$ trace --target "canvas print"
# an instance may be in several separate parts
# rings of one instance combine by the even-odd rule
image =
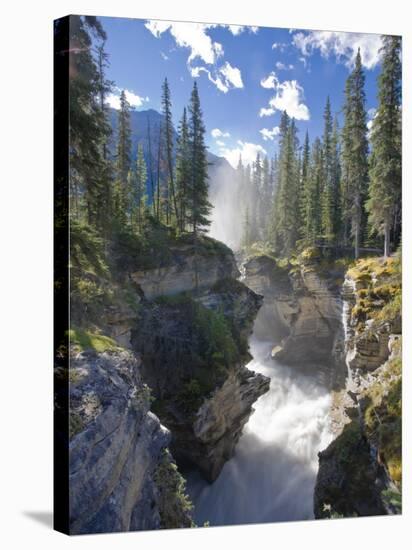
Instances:
[[[401,189],[402,45],[400,36],[72,15],[54,22],[55,52],[55,528],[76,534],[198,527],[400,514],[402,485],[401,432],[402,406],[401,242],[402,228]]]

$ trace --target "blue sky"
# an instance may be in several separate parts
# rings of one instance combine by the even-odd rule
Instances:
[[[195,79],[198,85],[207,133],[206,142],[211,152],[225,157],[235,166],[240,152],[245,162],[250,162],[258,151],[272,156],[277,146],[277,129],[283,108],[296,119],[301,142],[307,129],[312,140],[322,133],[323,113],[326,97],[330,96],[333,111],[338,113],[342,107],[345,81],[352,66],[356,51],[360,47],[365,71],[367,104],[371,119],[376,105],[376,78],[379,71],[379,48],[381,44],[379,35],[216,25],[102,17],[101,21],[108,35],[106,47],[110,62],[107,76],[114,81],[116,87],[109,101],[112,106],[117,107],[120,89],[126,89],[129,100],[136,109],[160,109],[160,91],[162,82],[167,76],[171,87],[174,121],[176,125],[187,102]]]

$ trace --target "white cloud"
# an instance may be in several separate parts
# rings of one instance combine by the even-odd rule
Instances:
[[[259,112],[259,117],[270,116],[274,114],[275,113],[275,109],[271,108],[261,108]]]
[[[175,41],[178,46],[190,49],[190,54],[188,59],[188,63],[197,58],[201,59],[207,64],[214,64],[220,56],[224,53],[221,44],[213,41],[206,33],[208,26],[204,24],[198,23],[173,22],[150,20],[144,25],[157,39],[165,32],[169,30]]]
[[[251,33],[256,34],[258,31],[258,27],[254,26],[231,25],[230,25],[215,25],[218,26],[227,27],[233,35],[237,36],[243,32],[247,31]]]
[[[258,131],[261,133],[264,140],[267,141],[269,140],[272,141],[274,140],[274,137],[278,135],[280,130],[279,127],[276,126],[271,129],[264,128]]]
[[[294,69],[294,65],[292,64],[286,65],[283,63],[279,61],[275,65],[278,70],[290,70]]]
[[[263,88],[270,89],[276,89],[279,83],[278,79],[275,73],[272,71],[267,77],[262,79],[260,83]]]
[[[230,133],[229,132],[225,132],[221,130],[218,128],[213,128],[211,132],[212,137],[216,139],[217,138],[225,138],[230,137]]]
[[[224,54],[223,46],[219,42],[214,42],[207,32],[209,29],[220,26],[228,28],[233,35],[237,35],[246,30],[252,32],[256,32],[253,27],[247,27],[236,25],[221,25],[194,23],[160,21],[154,20],[150,20],[145,23],[145,27],[157,38],[167,31],[169,31],[175,41],[177,46],[187,48],[190,52],[187,61],[189,71],[192,77],[196,78],[200,76],[201,72],[205,73],[210,81],[221,91],[225,93],[234,88],[243,88],[243,83],[240,70],[227,62],[219,66],[217,64],[219,59],[223,58]],[[201,60],[207,66],[193,66],[193,60]]]
[[[161,57],[165,60],[168,60],[169,59],[168,55],[161,51],[160,53]]]
[[[277,49],[282,52],[284,51],[287,46],[287,44],[285,43],[275,43],[277,42],[273,43],[271,47],[273,51],[274,50]]]
[[[310,116],[308,107],[303,103],[304,91],[297,81],[293,80],[280,82],[273,71],[267,77],[261,80],[261,86],[267,89],[275,89],[275,95],[269,100],[269,107],[260,109],[259,116],[271,116],[277,110],[287,112],[289,116],[299,120],[309,120]]]
[[[227,159],[228,162],[235,168],[237,167],[240,155],[242,157],[242,161],[244,165],[251,165],[255,161],[257,153],[259,153],[262,155],[266,155],[267,151],[260,145],[248,142],[244,142],[238,139],[236,148],[231,149],[223,147],[219,149],[219,154]]]
[[[225,147],[225,142],[224,142],[220,140],[216,140],[216,145],[218,145],[220,147]]]
[[[243,88],[243,84],[240,71],[237,67],[232,67],[228,61],[223,66],[223,67],[219,69],[219,73],[225,78],[227,82],[231,84],[232,87],[237,88]]]
[[[369,121],[368,119],[367,123],[368,135],[368,139],[371,139],[372,132],[374,121],[377,115],[377,109],[375,108],[370,108],[367,113]]]
[[[190,68],[191,76],[195,78],[199,77],[201,72],[205,72],[212,83],[215,84],[218,89],[224,93],[227,93],[230,89],[237,88],[243,88],[243,83],[240,70],[236,67],[232,67],[228,61],[224,65],[219,68],[213,70],[213,72],[205,67],[199,66]]]
[[[125,95],[127,100],[131,107],[135,108],[136,107],[141,107],[145,102],[149,102],[149,98],[147,95],[146,97],[140,96],[129,90],[125,89]],[[116,110],[120,109],[120,98],[121,88],[116,87],[114,92],[107,95],[106,100],[107,104],[112,108],[116,109]]]
[[[363,66],[367,69],[372,69],[380,62],[380,49],[382,44],[380,35],[374,34],[367,34],[324,31],[311,31],[307,33],[298,32],[293,35],[293,43],[302,53],[306,57],[312,54],[315,50],[319,50],[323,57],[327,58],[333,55],[337,58],[338,62],[342,62],[349,68],[353,67],[358,49],[359,47]]]

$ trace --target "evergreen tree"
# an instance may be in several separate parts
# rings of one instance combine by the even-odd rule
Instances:
[[[265,156],[263,160],[262,169],[261,196],[260,204],[261,206],[261,220],[260,229],[262,238],[266,240],[268,239],[268,226],[270,213],[271,195],[270,170],[270,164],[268,158]]]
[[[176,163],[176,189],[178,209],[177,209],[179,217],[178,220],[178,227],[182,233],[185,229],[187,224],[186,203],[188,199],[188,191],[191,174],[191,156],[189,135],[189,131],[186,108],[184,108],[182,118],[179,125],[178,132],[177,146]]]
[[[275,199],[274,224],[274,234],[273,238],[275,251],[284,256],[288,256],[295,248],[298,235],[298,229],[299,218],[298,211],[299,207],[298,200],[298,191],[299,181],[297,151],[298,147],[297,132],[294,120],[290,120],[285,110],[282,116],[280,127],[279,183]]]
[[[313,145],[311,154],[310,163],[308,163],[304,194],[303,233],[303,237],[306,245],[314,245],[321,232],[321,215],[320,204],[324,170],[322,145],[320,139],[316,138]],[[306,142],[305,147],[309,144]]]
[[[335,115],[332,134],[332,145],[331,178],[331,184],[333,200],[332,204],[333,212],[333,231],[335,244],[337,244],[339,236],[341,232],[341,182],[340,147],[339,127],[337,118]]]
[[[130,106],[126,98],[124,90],[121,91],[120,98],[120,107],[118,115],[118,136],[116,156],[116,178],[115,201],[115,210],[117,219],[120,224],[124,224],[130,212],[128,201],[128,193],[129,189],[128,180],[128,176],[131,164],[131,139],[130,116]]]
[[[242,232],[242,246],[247,249],[252,245],[251,233],[250,219],[249,212],[249,207],[250,206],[246,205],[245,214],[244,213]]]
[[[203,122],[199,96],[196,81],[192,90],[189,107],[189,141],[191,164],[191,174],[187,202],[189,206],[188,213],[188,220],[196,237],[199,232],[204,231],[211,223],[208,218],[211,209],[211,205],[208,200],[208,179],[207,168],[206,147],[204,141],[205,128]]]
[[[360,51],[358,50],[354,68],[347,81],[345,92],[345,99],[344,112],[345,120],[342,135],[343,150],[342,154],[343,166],[343,199],[345,227],[344,232],[348,231],[349,225],[354,244],[355,258],[359,258],[359,251],[366,219],[364,211],[368,179],[368,149],[364,83],[365,79],[362,67]]]
[[[147,212],[147,169],[142,144],[140,143],[138,147],[134,183],[134,187],[132,191],[133,209],[133,222],[136,226],[138,232],[142,233]]]
[[[110,172],[104,158],[104,148],[110,134],[110,128],[107,122],[105,110],[101,103],[108,85],[94,58],[92,49],[93,39],[99,44],[104,57],[104,43],[106,35],[100,23],[95,16],[72,16],[70,22],[70,58],[71,76],[69,80],[70,106],[69,120],[70,140],[70,167],[69,178],[70,200],[70,215],[80,220],[85,221],[100,230],[105,222],[105,215],[104,206],[108,190]]]
[[[162,88],[162,110],[164,118],[164,130],[163,134],[165,147],[165,157],[167,160],[167,182],[164,196],[165,200],[164,208],[165,207],[166,222],[167,224],[171,223],[172,218],[177,221],[178,217],[177,201],[174,182],[173,153],[173,129],[170,90],[167,79],[165,78]]]
[[[324,115],[323,148],[323,169],[324,169],[321,193],[322,223],[322,234],[327,244],[332,244],[335,238],[334,199],[334,189],[332,179],[333,147],[332,137],[333,127],[330,100],[328,95],[325,108]]]
[[[250,222],[251,228],[251,239],[255,242],[260,239],[260,232],[262,221],[261,195],[262,173],[262,167],[260,155],[258,152],[253,166],[252,177],[252,189],[251,212],[251,218]]]
[[[300,172],[301,184],[300,205],[299,203],[301,224],[299,233],[301,238],[303,239],[306,245],[308,221],[307,219],[308,213],[307,203],[310,195],[309,183],[310,163],[310,144],[308,131],[306,132],[305,137],[302,154],[301,173]]]
[[[401,38],[397,36],[384,36],[383,41],[382,54],[382,69],[378,79],[379,90],[378,95],[379,102],[376,116],[373,121],[371,137],[372,149],[372,155],[370,171],[370,181],[369,198],[367,204],[371,225],[376,232],[384,236],[384,254],[386,258],[391,252],[391,231],[394,226],[395,217],[401,206],[401,156],[402,152],[401,135],[401,63],[400,59],[401,49]]]

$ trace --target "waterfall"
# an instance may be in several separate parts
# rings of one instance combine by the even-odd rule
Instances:
[[[347,277],[346,276],[342,286],[342,324],[344,332],[344,352],[345,362],[347,369],[347,374],[346,391],[354,391],[356,386],[352,371],[350,364],[355,354],[356,350],[350,345],[351,333],[351,329],[349,325],[350,317],[350,310],[354,302],[355,290],[355,284],[353,280]]]
[[[289,367],[273,360],[269,354],[274,344],[260,339],[257,330],[250,339],[250,348],[253,359],[247,367],[271,378],[270,390],[254,404],[255,411],[250,418],[237,445],[234,457],[226,463],[218,479],[212,485],[204,481],[194,471],[188,475],[188,491],[195,506],[194,519],[199,526],[208,520],[211,525],[224,525],[313,519],[313,495],[318,466],[318,452],[326,447],[331,439],[328,416],[331,400],[329,390],[319,381],[319,377],[309,375],[297,367]],[[255,323],[255,328],[260,323],[259,314]]]

